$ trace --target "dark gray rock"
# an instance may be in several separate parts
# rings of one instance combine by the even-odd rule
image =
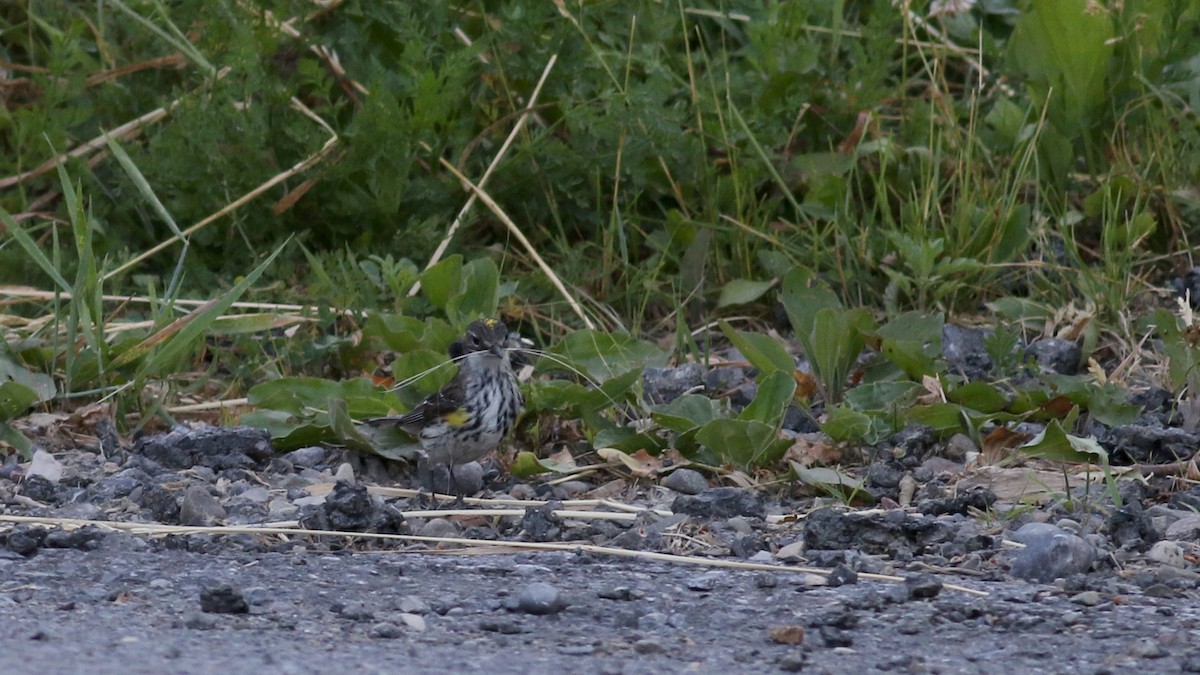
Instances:
[[[1107,521],[1109,536],[1118,547],[1129,549],[1144,550],[1159,539],[1159,535],[1154,528],[1152,519],[1143,509],[1139,501],[1127,501],[1124,505],[1114,511]]]
[[[644,395],[648,401],[659,404],[667,403],[690,391],[704,389],[706,368],[703,364],[695,363],[686,363],[679,366],[667,368],[660,368],[648,367],[644,369],[643,374]]]
[[[1114,462],[1131,463],[1166,463],[1190,458],[1200,444],[1200,430],[1188,430],[1178,427],[1165,427],[1156,416],[1144,415],[1134,423],[1110,429],[1097,435],[1099,442],[1110,451]]]
[[[938,578],[930,574],[921,574],[905,578],[905,587],[910,598],[915,599],[930,599],[938,596],[944,586]]]
[[[954,369],[960,371],[972,380],[984,378],[992,369],[994,364],[986,349],[986,339],[991,333],[991,329],[964,327],[948,323],[943,325],[942,336],[942,354]]]
[[[134,444],[134,451],[166,467],[181,469],[201,465],[217,470],[236,468],[249,468],[272,457],[270,432],[265,429],[246,426],[221,427],[205,425],[192,428],[181,424],[165,434],[143,437]]]
[[[866,515],[842,512],[832,509],[819,509],[807,517],[803,536],[806,550],[811,558],[816,550],[837,551],[835,557],[845,559],[840,552],[845,549],[855,549],[863,553],[908,556],[927,547],[954,541],[958,530],[951,525],[926,516],[910,516],[899,510],[883,514]]]
[[[550,501],[540,506],[527,508],[521,522],[522,535],[527,541],[546,542],[558,539],[562,532],[562,521],[554,512],[564,507],[561,501]]]
[[[1033,342],[1025,347],[1025,352],[1034,358],[1042,368],[1056,373],[1070,375],[1077,372],[1082,355],[1079,345],[1072,341],[1055,338],[1048,338]]]
[[[1011,570],[1013,576],[1031,581],[1048,582],[1074,574],[1088,571],[1096,557],[1096,551],[1086,540],[1056,526],[1044,523],[1028,523],[1012,535],[1014,540],[1025,545],[1024,549],[1017,552],[1013,559]]]
[[[48,548],[66,548],[87,551],[95,550],[99,548],[107,533],[92,524],[77,529],[68,531],[57,528],[47,533],[43,544]]]
[[[553,585],[542,582],[534,582],[524,587],[518,594],[516,600],[516,608],[520,611],[528,614],[541,615],[557,614],[565,609],[568,605],[559,590]]]
[[[696,495],[682,495],[672,502],[672,511],[698,517],[714,519],[742,516],[765,518],[766,510],[764,498],[758,492],[749,489],[732,487],[721,487],[707,490]]]
[[[696,495],[709,488],[708,480],[700,472],[686,468],[679,468],[664,478],[661,483],[663,486],[685,495]]]
[[[210,526],[217,522],[224,520],[227,514],[225,509],[217,498],[212,495],[206,487],[199,485],[193,485],[188,488],[179,506],[179,519],[181,524],[189,526]]]
[[[208,613],[244,614],[249,612],[249,607],[240,590],[228,584],[221,584],[207,587],[201,591],[200,598],[201,611]]]
[[[311,446],[295,450],[284,455],[283,458],[295,466],[300,467],[313,467],[326,462],[327,450],[320,446]]]
[[[46,529],[42,527],[25,523],[21,523],[14,526],[7,534],[5,541],[5,550],[24,556],[31,556],[41,547],[48,534]]]
[[[836,565],[827,577],[827,582],[829,586],[836,587],[858,583],[858,573],[843,563]]]

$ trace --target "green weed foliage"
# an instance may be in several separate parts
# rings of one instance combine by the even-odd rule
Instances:
[[[1200,0],[989,0],[947,14],[947,3],[698,1],[465,0],[446,2],[252,0],[170,3],[160,0],[43,0],[0,5],[0,206],[3,210],[0,281],[58,292],[53,302],[17,311],[53,313],[54,328],[8,343],[1,357],[0,419],[78,392],[118,392],[121,406],[155,408],[143,385],[185,368],[230,382],[227,391],[249,390],[261,422],[296,444],[330,439],[368,449],[349,420],[410,405],[446,379],[445,348],[469,320],[498,312],[521,319],[559,358],[529,388],[530,410],[577,416],[593,444],[625,450],[674,448],[698,461],[752,467],[780,460],[779,426],[789,403],[807,398],[788,350],[759,331],[720,329],[759,372],[758,397],[740,416],[693,396],[657,408],[640,401],[639,369],[710,350],[692,330],[735,314],[764,318],[778,301],[792,326],[827,414],[823,429],[837,441],[875,442],[911,420],[978,436],[980,427],[1031,416],[1057,396],[1112,422],[1130,414],[1107,382],[1041,380],[1026,388],[956,380],[938,359],[944,320],[992,306],[1003,321],[1032,308],[1093,307],[1096,321],[1083,338],[1088,356],[1104,334],[1135,342],[1144,335],[1127,315],[1149,288],[1184,266],[1200,214]],[[435,264],[427,263],[470,193],[453,171],[478,182],[522,116],[528,118],[483,188],[528,240],[520,243],[496,211],[476,204]],[[286,340],[249,315],[222,316],[240,298],[316,306]],[[395,351],[394,375],[412,386],[376,396],[363,378],[372,349]],[[1178,375],[1169,378],[1178,391],[1194,381],[1195,346],[1159,316]],[[136,314],[104,298],[128,292],[149,296],[151,308]],[[142,332],[105,330],[131,317],[151,322]],[[1000,331],[988,348],[1009,355],[1012,336]],[[630,414],[649,415],[654,428],[624,425]],[[947,399],[932,403],[921,395],[936,381]],[[648,338],[675,333],[675,353]],[[198,309],[181,309],[182,299],[212,300]]]

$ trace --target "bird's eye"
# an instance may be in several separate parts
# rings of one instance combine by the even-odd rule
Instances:
[[[471,347],[478,347],[480,344],[480,340],[478,336],[471,333],[468,337],[468,342]]]

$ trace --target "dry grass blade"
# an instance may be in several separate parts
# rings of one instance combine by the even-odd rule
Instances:
[[[297,536],[332,536],[365,539],[374,539],[474,547],[503,548],[533,551],[585,552],[595,554],[696,566],[755,571],[828,575],[832,571],[825,569],[775,565],[718,559],[699,558],[655,552],[631,550],[587,544],[498,541],[458,538],[308,529],[296,527],[248,526],[228,526],[206,527],[165,525],[153,523],[135,523],[26,516],[0,515],[0,522],[37,524],[72,529],[87,525],[145,535],[194,534],[241,534]],[[872,581],[902,583],[906,580],[900,576],[865,573],[859,573],[859,578]],[[989,596],[988,592],[953,584],[942,584],[946,589],[983,597]]]
[[[439,163],[461,181],[464,187],[476,194],[479,198],[506,227],[510,233],[521,245],[551,282],[572,309],[588,329],[595,329],[595,325],[568,290],[560,278],[541,256],[531,242],[497,203],[484,191],[473,183],[444,158],[439,158]]]
[[[316,165],[332,153],[339,143],[339,138],[335,136],[328,139],[321,149],[295,165],[271,178],[224,207],[182,231],[183,237],[187,237],[199,230],[242,206],[283,181]],[[180,237],[172,237],[149,249],[104,275],[103,280],[106,281],[136,266],[142,262],[180,241]]]
[[[550,72],[557,60],[557,55],[551,55],[532,93],[526,109],[517,120],[509,134],[480,179],[478,185],[482,188],[487,182],[527,122],[530,117]],[[463,219],[473,206],[477,198],[477,192],[472,192],[469,196],[426,265],[426,270],[435,265],[448,249],[450,242],[460,227]],[[419,280],[408,293],[411,298],[421,290]]]
[[[156,122],[167,116],[171,110],[179,104],[182,99],[177,99],[170,106],[158,108],[97,137],[67,152],[49,159],[33,169],[7,178],[0,179],[0,189],[11,187],[53,170],[61,163],[65,163],[68,159],[86,156],[106,146],[110,137],[124,140],[139,131],[142,126]]]

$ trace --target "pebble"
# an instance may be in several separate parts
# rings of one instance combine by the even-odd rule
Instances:
[[[1088,607],[1095,607],[1103,602],[1103,598],[1099,592],[1095,591],[1083,591],[1071,597],[1070,602]]]
[[[833,568],[827,578],[827,582],[830,587],[835,587],[856,584],[859,578],[857,572],[844,564],[839,564]]]
[[[665,653],[668,649],[659,641],[651,638],[644,638],[638,640],[633,643],[633,648],[636,653],[644,655],[657,654]]]
[[[295,517],[299,510],[298,506],[284,499],[275,499],[268,503],[268,517],[274,520],[287,520]]]
[[[298,467],[313,467],[323,463],[326,458],[326,449],[320,446],[312,446],[301,448],[285,454],[283,458]]]
[[[180,504],[180,523],[187,526],[210,526],[226,517],[226,511],[219,501],[204,486],[194,485],[187,489]]]
[[[566,608],[567,604],[558,589],[553,585],[542,582],[534,582],[524,587],[517,595],[517,609],[528,614],[541,615],[557,614]]]
[[[27,471],[27,476],[39,476],[45,479],[52,484],[58,484],[63,474],[63,466],[51,453],[39,448],[34,453]]]
[[[419,536],[432,537],[445,537],[443,538],[456,537],[459,533],[459,526],[454,522],[445,518],[432,518],[421,527],[418,532]]]
[[[1131,646],[1130,653],[1138,658],[1154,659],[1166,657],[1170,654],[1163,646],[1153,639],[1147,638],[1142,638],[1135,641]]]
[[[722,573],[713,572],[694,576],[687,579],[685,583],[686,587],[690,590],[700,592],[708,592],[714,590],[723,577]]]
[[[768,637],[773,641],[780,644],[797,645],[804,643],[805,631],[803,627],[798,625],[782,625],[773,627],[768,630]]]
[[[189,629],[198,630],[211,630],[217,627],[217,619],[211,615],[200,613],[190,613],[183,619],[183,626]]]
[[[430,611],[428,604],[422,599],[416,596],[410,595],[402,596],[397,602],[395,607],[402,612],[412,614],[424,614]]]
[[[783,562],[787,562],[792,563],[801,561],[803,559],[805,546],[803,541],[797,541],[780,548],[775,554],[775,558]]]
[[[1048,582],[1074,574],[1088,571],[1096,555],[1095,548],[1084,539],[1058,527],[1044,523],[1030,523],[1021,527],[1013,536],[1014,540],[1025,544],[1025,548],[1017,552],[1013,559],[1011,570],[1013,576],[1031,581]]]
[[[784,672],[801,672],[804,668],[806,660],[806,656],[805,652],[797,650],[784,655],[778,660],[776,664],[779,669]]]
[[[709,488],[708,480],[700,472],[686,468],[679,468],[664,478],[661,483],[665,487],[685,495],[696,495]]]
[[[353,468],[351,464],[347,462],[344,462],[340,464],[335,472],[333,477],[335,481],[343,481],[349,483],[355,483],[355,476]]]
[[[379,639],[394,639],[402,637],[405,634],[403,628],[397,624],[392,622],[380,622],[371,626],[368,632],[369,637]]]
[[[426,621],[421,615],[412,613],[403,612],[398,615],[400,619],[408,629],[419,632],[424,632],[426,629]]]
[[[1182,568],[1186,567],[1185,551],[1179,543],[1173,541],[1165,540],[1154,544],[1146,554],[1148,560],[1173,567]]]
[[[621,586],[603,589],[597,592],[597,596],[604,599],[622,601],[629,601],[638,600],[645,597],[645,592],[639,589]]]

